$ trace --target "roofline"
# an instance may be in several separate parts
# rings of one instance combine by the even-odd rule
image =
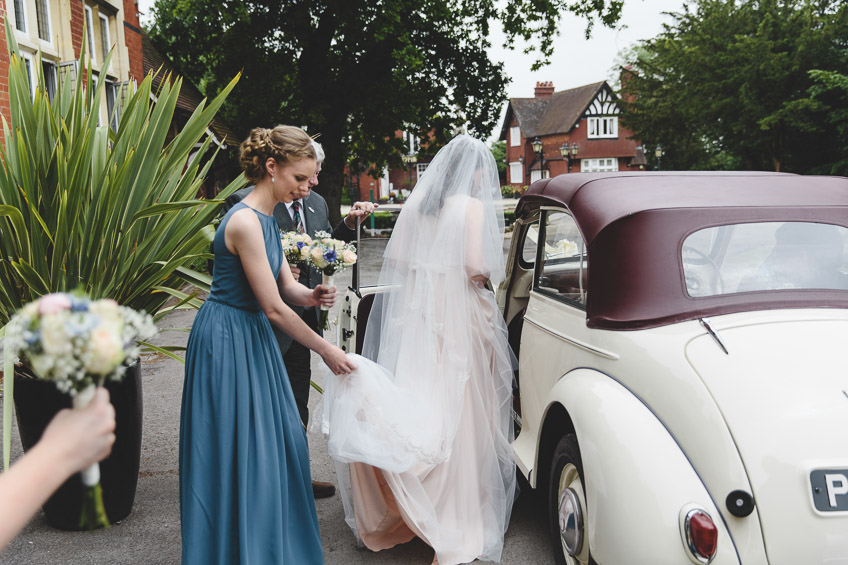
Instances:
[[[581,110],[578,114],[575,122],[571,124],[566,132],[559,132],[562,133],[567,133],[574,129],[575,127],[583,117],[588,107],[594,100],[598,93],[603,87],[605,84],[610,90],[610,92],[614,94],[611,87],[610,87],[605,79],[598,83],[591,83],[582,87],[576,87],[578,88],[582,88],[590,86],[594,84],[598,84],[598,88],[594,92],[593,96]]]

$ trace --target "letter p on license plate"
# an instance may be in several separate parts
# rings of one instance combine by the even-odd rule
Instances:
[[[813,470],[810,475],[810,480],[814,504],[816,509],[823,512],[840,511],[848,511],[848,469],[834,469],[830,470]]]

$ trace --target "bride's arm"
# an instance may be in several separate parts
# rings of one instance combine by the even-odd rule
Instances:
[[[465,266],[469,279],[477,285],[482,287],[488,282],[490,274],[484,262],[483,255],[483,246],[482,242],[483,232],[484,213],[483,204],[475,198],[470,198],[466,209],[465,244]]]

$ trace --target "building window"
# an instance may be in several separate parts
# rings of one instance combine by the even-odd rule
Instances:
[[[116,108],[117,92],[117,85],[113,82],[107,80],[105,84],[105,90],[107,105],[107,110],[109,122],[109,125],[117,134],[119,121],[119,112]]]
[[[510,180],[511,184],[519,185],[523,185],[524,183],[523,164],[520,162],[514,162],[509,164]]]
[[[521,138],[520,127],[516,126],[510,128],[510,146],[519,146],[521,142]]]
[[[47,0],[35,0],[36,14],[38,30],[38,35],[41,40],[52,43],[51,38],[50,24],[49,7]]]
[[[617,158],[602,158],[598,159],[581,159],[581,172],[608,172],[619,171],[618,167]]]
[[[91,58],[92,63],[96,62],[94,33],[93,22],[93,11],[91,7],[86,5],[85,8],[86,30],[88,51]]]
[[[591,117],[587,119],[588,125],[588,138],[618,138],[618,118],[614,116],[611,117]]]
[[[27,32],[26,25],[25,0],[14,0],[15,25],[17,30],[23,32]]]
[[[57,89],[57,69],[55,64],[48,61],[42,61],[42,73],[43,71],[45,89],[48,95],[49,101],[53,104]]]
[[[93,73],[91,74],[92,86],[92,92],[96,93],[99,82],[100,76],[97,74]],[[99,110],[97,113],[97,126],[101,126],[103,122],[102,118],[104,110],[102,104],[99,104]]]
[[[104,61],[110,50],[111,46],[109,27],[109,20],[104,14],[99,14],[100,30],[101,56]]]
[[[429,164],[430,163],[417,163],[416,166],[417,179],[420,179],[422,174],[424,173],[427,168]]]
[[[549,170],[530,170],[530,183],[536,182],[538,180],[545,178],[549,178]]]
[[[37,79],[35,71],[34,61],[31,53],[22,52],[23,61],[25,66],[29,81],[29,87],[30,91],[31,99],[34,99],[34,95],[37,83]]]

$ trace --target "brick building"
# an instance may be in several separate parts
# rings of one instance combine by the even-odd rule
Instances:
[[[68,79],[74,80],[78,71],[78,63],[85,29],[87,55],[91,56],[92,70],[96,80],[106,80],[106,104],[101,105],[100,123],[107,124],[116,104],[120,107],[129,83],[143,79],[142,37],[136,0],[7,0],[0,8],[8,25],[14,27],[14,36],[27,66],[33,92],[37,83],[38,52],[41,52],[41,68],[45,78],[45,86],[52,96],[61,81]],[[9,62],[5,28],[0,20],[0,112],[9,120],[8,68]],[[101,68],[105,57],[112,46],[116,47],[108,69]]]
[[[414,162],[407,162],[401,167],[387,167],[382,170],[382,175],[376,179],[368,173],[370,166],[364,164],[359,167],[359,172],[346,167],[345,173],[346,179],[346,189],[352,201],[369,201],[372,197],[375,202],[394,194],[400,196],[407,196],[425,170],[433,157],[425,146],[422,151],[419,138],[408,132],[399,130],[394,133],[398,138],[402,139],[406,150],[403,159],[414,158]]]
[[[633,133],[619,124],[618,115],[620,111],[616,97],[607,82],[603,81],[555,93],[552,82],[537,82],[533,98],[512,98],[509,102],[499,138],[506,141],[507,185],[526,186],[537,180],[571,172],[615,171],[645,169],[645,158],[639,141],[630,139]],[[534,143],[541,143],[541,157],[534,147]],[[563,156],[566,147],[568,157]]]

